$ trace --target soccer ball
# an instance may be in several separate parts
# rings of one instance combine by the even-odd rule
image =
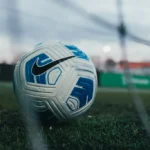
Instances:
[[[54,41],[56,42],[47,42],[38,44],[33,50],[25,55],[17,64],[14,71],[14,90],[18,100],[20,104],[24,105],[24,107],[30,107],[30,109],[39,114],[44,114],[42,117],[55,118],[61,121],[66,120],[80,116],[86,112],[90,107],[93,103],[96,91],[97,85],[97,77],[95,68],[89,57],[85,53],[75,46],[71,45],[64,44],[61,42]],[[30,104],[27,105],[23,102],[27,102]]]

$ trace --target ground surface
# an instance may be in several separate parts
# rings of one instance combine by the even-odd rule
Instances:
[[[147,134],[139,118],[131,98],[130,94],[128,94],[126,90],[122,90],[98,89],[95,101],[88,113],[83,117],[77,120],[71,121],[67,123],[60,124],[53,126],[44,125],[40,126],[40,130],[37,136],[43,131],[45,142],[48,146],[49,149],[65,149],[63,150],[72,149],[133,149],[150,149],[150,139]],[[18,110],[18,104],[13,92],[12,83],[0,83],[0,150],[7,149],[11,150],[12,149],[17,150],[27,149],[31,149],[31,144],[27,137],[27,130],[24,124],[23,119]],[[150,94],[149,90],[140,92],[142,99],[148,114],[150,114]]]

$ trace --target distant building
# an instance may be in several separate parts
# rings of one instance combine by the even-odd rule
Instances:
[[[129,67],[131,72],[137,74],[150,75],[150,62],[128,62],[128,67]],[[123,70],[125,68],[126,62],[125,61],[121,61],[117,64],[119,65],[119,70]]]

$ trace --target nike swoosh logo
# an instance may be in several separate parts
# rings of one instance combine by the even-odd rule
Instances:
[[[39,75],[42,74],[51,68],[61,63],[62,62],[63,62],[76,56],[70,56],[68,57],[62,58],[58,60],[57,60],[45,65],[46,66],[38,66],[37,61],[35,62],[32,69],[32,73],[35,75]]]

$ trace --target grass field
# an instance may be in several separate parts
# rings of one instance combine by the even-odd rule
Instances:
[[[65,149],[63,150],[72,149],[70,150],[77,149],[150,149],[150,139],[147,134],[139,118],[133,103],[130,95],[126,91],[122,90],[116,90],[98,89],[94,104],[92,106],[87,114],[77,120],[74,120],[66,123],[60,124],[50,127],[46,125],[42,125],[40,129],[44,132],[45,141],[48,145],[49,149],[59,149],[57,150]],[[31,143],[27,139],[27,135],[25,126],[21,116],[18,110],[18,104],[13,92],[12,83],[0,83],[0,149],[15,149],[13,150],[31,149]],[[150,91],[144,92],[139,92],[142,99],[148,114],[150,114]]]

